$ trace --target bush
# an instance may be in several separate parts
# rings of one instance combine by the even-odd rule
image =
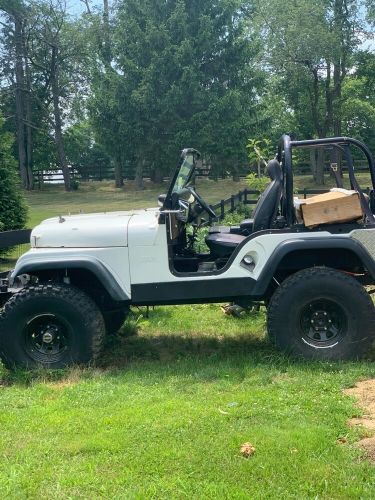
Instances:
[[[256,191],[263,192],[270,180],[268,177],[259,177],[255,174],[254,173],[250,173],[246,178],[249,188]]]
[[[10,135],[2,130],[2,120],[0,116],[0,231],[4,231],[16,229],[20,229],[24,227],[27,219],[27,208],[18,183],[16,171],[17,165],[11,151],[12,147],[12,139]],[[1,248],[0,255],[5,253]]]

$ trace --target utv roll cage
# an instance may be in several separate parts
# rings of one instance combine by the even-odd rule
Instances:
[[[295,216],[293,204],[293,182],[292,159],[292,148],[321,148],[332,147],[339,151],[344,155],[347,165],[349,176],[351,189],[356,190],[359,194],[362,208],[367,220],[368,224],[375,225],[375,218],[373,214],[375,210],[375,198],[374,194],[375,184],[375,164],[371,153],[367,146],[360,141],[352,138],[344,137],[338,137],[298,141],[293,139],[285,133],[280,139],[276,158],[280,163],[282,167],[283,177],[283,193],[281,203],[281,213],[285,220],[288,227],[292,226],[295,221]],[[370,191],[370,207],[356,179],[353,158],[350,149],[351,144],[360,149],[364,154],[367,160],[371,176],[372,187]],[[336,181],[339,185],[339,177],[336,175]]]

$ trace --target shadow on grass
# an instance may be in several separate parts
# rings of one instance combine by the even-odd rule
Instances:
[[[179,335],[148,334],[128,337],[118,335],[108,336],[105,348],[101,356],[93,366],[76,366],[62,370],[49,370],[43,369],[28,371],[24,370],[8,371],[4,369],[0,375],[0,387],[16,385],[28,386],[38,383],[58,384],[67,385],[87,379],[94,379],[106,376],[116,376],[131,371],[142,377],[149,372],[169,377],[182,376],[211,367],[218,371],[239,371],[245,368],[261,369],[266,373],[275,370],[283,372],[292,367],[297,368],[301,375],[305,372],[337,372],[349,367],[354,362],[331,362],[309,361],[288,355],[278,350],[264,337],[241,334],[229,337],[221,336],[216,337]]]

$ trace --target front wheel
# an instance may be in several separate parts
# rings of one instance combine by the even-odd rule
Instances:
[[[27,287],[16,294],[6,303],[0,315],[0,355],[6,367],[11,368],[17,367],[24,368],[44,367],[49,368],[63,368],[73,364],[86,363],[96,358],[100,353],[105,333],[105,327],[102,314],[92,299],[79,289],[69,285],[61,284],[49,284]]]
[[[120,310],[105,312],[103,314],[105,325],[107,335],[112,335],[118,332],[121,327],[125,321],[129,313],[129,309],[125,310]]]
[[[329,268],[317,267],[300,271],[287,278],[274,293],[269,303],[267,320],[269,336],[277,346],[292,353],[309,359],[324,360],[357,359],[364,355],[371,347],[375,339],[375,310],[374,305],[368,293],[354,278],[342,272]]]

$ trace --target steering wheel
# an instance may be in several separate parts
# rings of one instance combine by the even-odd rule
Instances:
[[[201,197],[191,186],[189,189],[189,190],[195,199],[203,209],[205,211],[206,211],[211,218],[215,218],[217,217],[214,211],[213,210]]]

